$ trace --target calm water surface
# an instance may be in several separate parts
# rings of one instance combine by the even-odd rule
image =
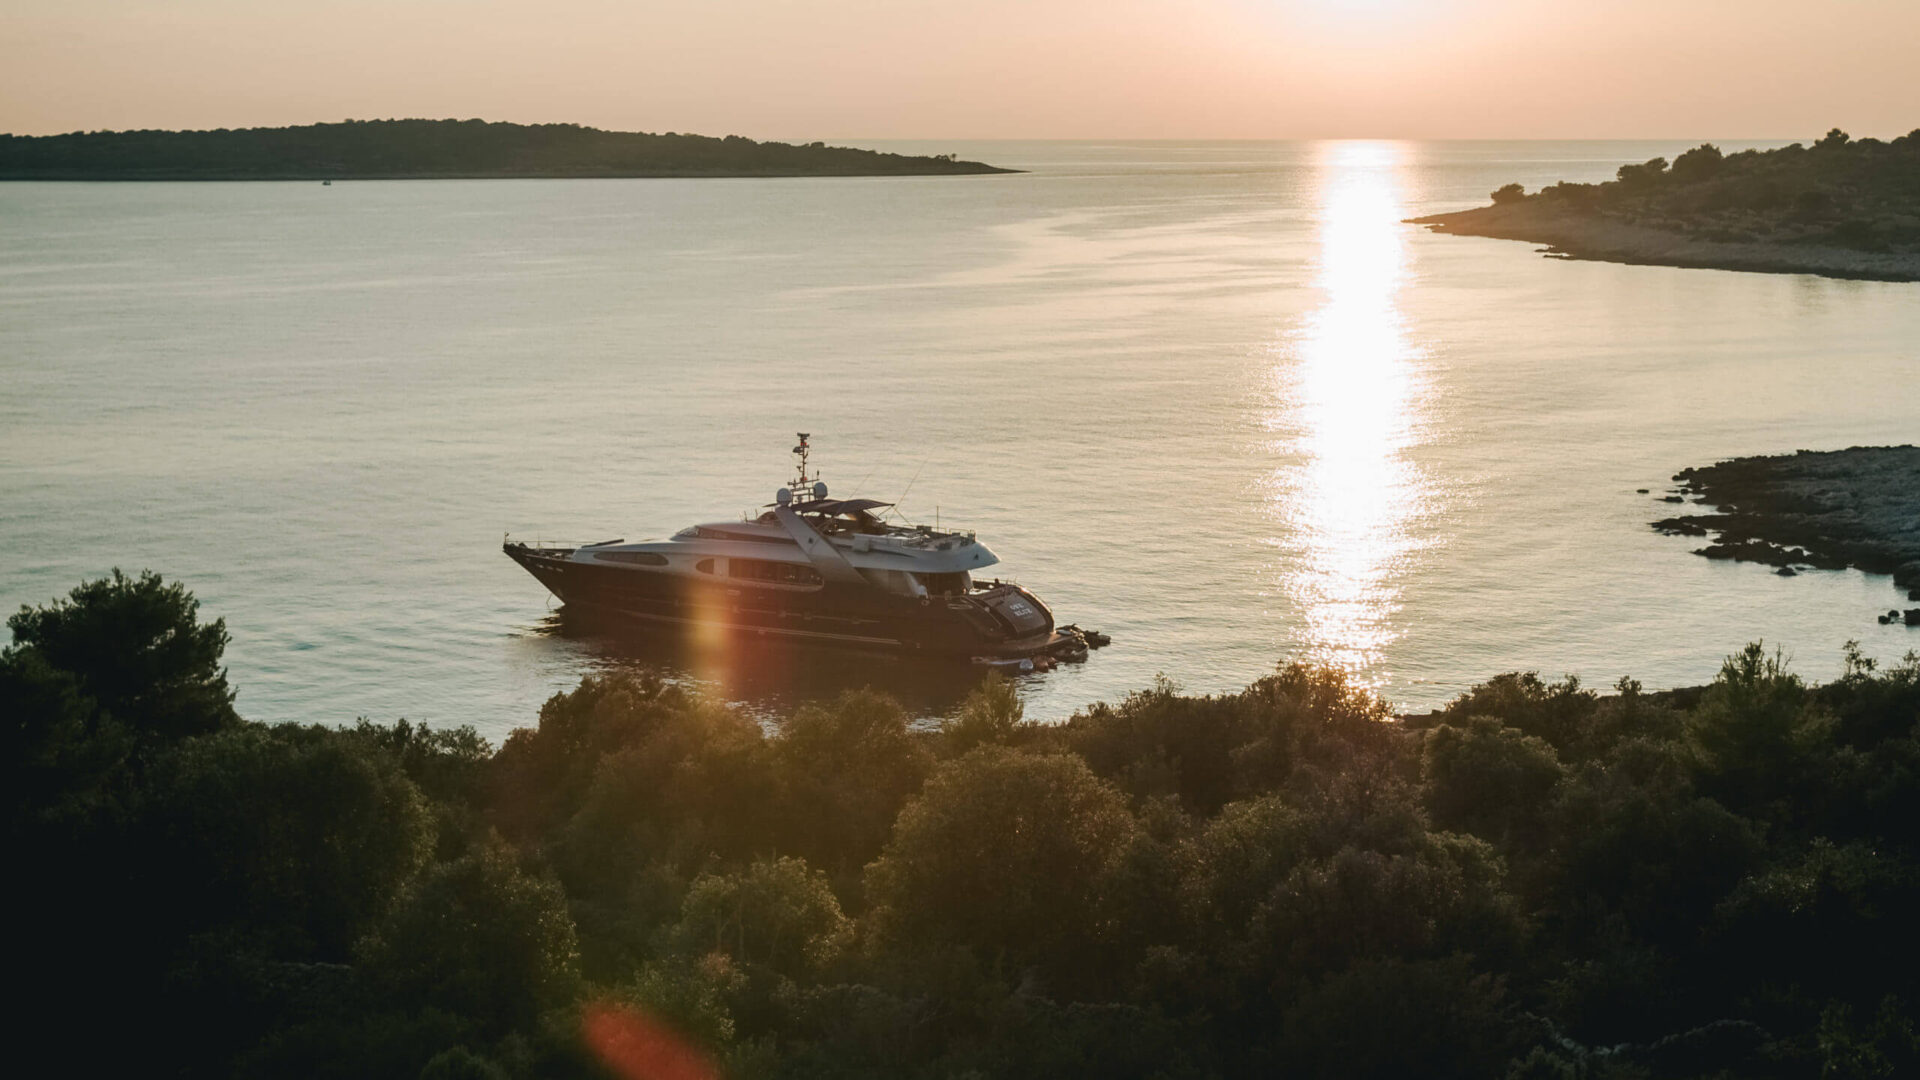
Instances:
[[[1403,707],[1428,707],[1501,670],[1695,684],[1751,638],[1782,644],[1810,677],[1831,678],[1846,638],[1887,660],[1920,643],[1920,634],[1872,620],[1898,600],[1887,579],[1836,571],[1780,580],[1762,567],[1713,564],[1647,529],[1670,473],[1725,456],[1920,439],[1920,286],[1544,260],[1519,243],[1428,235],[1400,219],[1481,202],[1498,183],[1604,179],[1619,162],[1677,153],[1678,143],[938,144],[899,149],[954,152],[1031,171],[976,178],[258,184],[0,184],[0,603],[39,603],[116,565],[179,577],[228,625],[241,711],[258,720],[471,722],[496,739],[588,671],[655,663],[769,713],[850,683],[880,682],[930,716],[950,706],[971,675],[826,656],[617,640],[561,623],[540,586],[498,552],[502,532],[594,539],[656,536],[764,503],[786,474],[793,431],[810,430],[835,493],[900,499],[909,518],[974,528],[1061,617],[1116,636],[1091,663],[1025,679],[1029,715],[1053,719],[1168,676],[1193,691],[1232,691],[1291,657],[1341,665]]]

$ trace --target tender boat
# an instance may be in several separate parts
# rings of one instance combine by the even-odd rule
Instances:
[[[809,435],[801,432],[796,448],[797,475],[756,518],[693,525],[662,541],[569,544],[504,540],[504,552],[567,604],[655,623],[715,626],[729,631],[966,658],[985,664],[1023,658],[1084,660],[1088,639],[1073,628],[1057,632],[1049,607],[1020,585],[974,577],[1000,560],[972,533],[890,523],[876,514],[894,505],[874,499],[830,499],[826,484],[808,471]]]

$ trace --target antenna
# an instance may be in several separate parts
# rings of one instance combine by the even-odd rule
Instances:
[[[913,477],[903,492],[895,501],[896,507],[903,503],[907,495],[911,490],[923,470],[928,459],[923,457],[923,460]]]

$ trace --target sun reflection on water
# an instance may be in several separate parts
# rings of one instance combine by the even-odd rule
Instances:
[[[1273,374],[1274,406],[1267,421],[1283,463],[1272,473],[1269,510],[1284,527],[1273,543],[1280,549],[1279,586],[1300,617],[1292,643],[1295,657],[1340,667],[1370,686],[1383,683],[1382,652],[1397,635],[1393,620],[1401,602],[1398,573],[1418,543],[1410,527],[1427,498],[1420,471],[1405,455],[1418,436],[1424,387],[1420,350],[1409,340],[1396,301],[1406,270],[1401,184],[1402,147],[1388,143],[1335,143],[1324,146],[1319,161],[1319,255],[1315,282],[1324,299],[1280,345]]]

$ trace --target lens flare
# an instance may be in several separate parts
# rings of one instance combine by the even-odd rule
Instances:
[[[719,1070],[707,1057],[665,1026],[637,1010],[617,1005],[597,1004],[586,1009],[582,1022],[583,1037],[594,1053],[611,1072],[625,1080],[720,1080]]]

